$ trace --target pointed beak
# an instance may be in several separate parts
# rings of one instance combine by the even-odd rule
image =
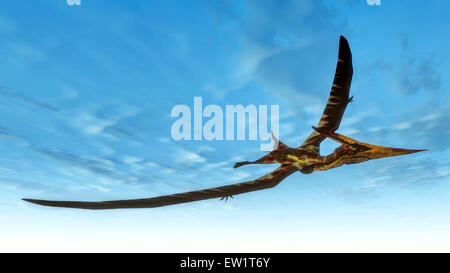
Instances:
[[[362,156],[367,157],[371,159],[375,159],[403,155],[408,154],[415,153],[423,151],[428,151],[426,150],[420,149],[422,150],[411,149],[393,148],[389,147],[379,146],[362,143],[366,147],[371,148],[369,149],[358,153],[358,156]]]
[[[313,127],[316,131],[340,143],[348,146],[352,149],[356,151],[356,156],[366,157],[371,159],[375,159],[402,155],[420,152],[428,150],[423,150],[394,148],[374,145],[358,141],[343,135],[334,132],[328,131],[324,131],[317,128]]]

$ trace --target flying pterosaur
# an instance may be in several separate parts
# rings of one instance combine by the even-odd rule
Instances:
[[[150,198],[95,202],[73,201],[54,201],[31,199],[22,199],[25,201],[46,206],[88,209],[150,208],[216,198],[226,199],[235,195],[274,187],[288,176],[297,171],[307,174],[317,171],[321,171],[338,167],[344,164],[352,164],[364,162],[369,160],[413,153],[426,150],[411,150],[378,146],[360,142],[335,132],[338,128],[348,103],[352,101],[353,96],[349,98],[349,93],[353,71],[352,64],[352,57],[348,41],[341,35],[339,46],[338,60],[334,79],[328,101],[317,127],[312,126],[314,130],[299,148],[292,148],[281,142],[274,135],[275,145],[274,150],[266,156],[251,162],[247,161],[235,163],[234,168],[249,164],[261,164],[278,163],[282,165],[270,173],[251,181],[213,188]],[[320,143],[327,137],[342,144],[332,154],[325,156],[320,156]]]

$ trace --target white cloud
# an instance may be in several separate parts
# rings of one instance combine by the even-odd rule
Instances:
[[[249,173],[244,171],[237,171],[239,172],[234,172],[231,181],[242,181],[242,180],[250,178],[253,175]]]
[[[166,137],[161,137],[157,139],[159,142],[164,143],[170,143],[170,139]]]
[[[359,132],[359,130],[354,128],[348,127],[346,128],[342,128],[340,131],[341,134],[344,135],[350,135],[355,134]]]
[[[378,126],[374,127],[372,127],[367,130],[370,132],[378,132],[382,130],[383,130],[383,128]]]
[[[184,150],[179,150],[174,156],[174,162],[180,165],[187,166],[192,166],[198,163],[202,163],[206,162],[206,159],[198,154],[190,151]]]
[[[99,135],[114,139],[117,139],[112,135],[104,132],[105,128],[115,125],[119,121],[125,118],[136,115],[140,110],[134,106],[128,105],[123,103],[118,105],[108,106],[103,105],[100,103],[93,105],[88,105],[81,107],[76,113],[72,113],[68,116],[69,122],[73,126],[81,131],[85,134],[90,135]],[[114,112],[110,114],[107,118],[99,117],[101,116],[96,115],[96,111],[103,108],[111,108],[114,107]]]
[[[406,122],[402,122],[394,125],[393,128],[394,129],[398,130],[402,130],[410,128],[412,126],[412,122],[408,121],[404,121]]]
[[[92,184],[88,184],[89,187],[97,190],[103,192],[107,192],[111,191],[111,189],[98,185]]]
[[[360,123],[362,121],[368,117],[375,116],[379,114],[379,113],[378,109],[374,108],[370,108],[365,110],[360,111],[353,115],[348,117],[344,117],[342,121],[341,126],[348,126]]]
[[[325,106],[325,102],[321,103],[309,104],[304,107],[303,110],[305,113],[317,116],[321,116]]]
[[[127,164],[131,164],[131,165],[141,161],[144,159],[132,156],[123,156],[122,159],[123,162]]]
[[[151,168],[159,168],[160,167],[157,163],[151,162],[146,162],[145,165]]]
[[[437,113],[438,112],[434,113],[431,113],[422,117],[417,120],[418,121],[429,121],[437,119],[441,117],[441,113]]]
[[[93,135],[101,133],[104,129],[105,127],[113,125],[116,122],[113,120],[107,120],[99,118],[87,112],[81,112],[71,119],[71,122],[74,127],[78,128],[84,133],[89,135]]]
[[[202,146],[198,146],[196,149],[197,154],[198,153],[205,152],[214,152],[216,149],[208,145],[200,145]]]

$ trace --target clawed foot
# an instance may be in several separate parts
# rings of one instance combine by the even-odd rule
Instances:
[[[353,100],[353,96],[351,96],[347,101],[347,103],[354,101]]]
[[[229,197],[233,199],[233,196],[231,195],[227,195],[229,196],[225,196],[221,197],[220,201],[221,200],[225,200],[225,203],[227,201]]]

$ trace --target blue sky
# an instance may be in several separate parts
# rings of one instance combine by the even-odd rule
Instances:
[[[68,6],[64,0],[30,1],[21,0],[3,5],[0,11],[0,111],[2,117],[0,126],[0,251],[28,251],[263,252],[390,251],[450,251],[450,183],[450,123],[446,116],[450,109],[449,82],[445,76],[449,74],[449,1],[382,1],[382,6],[369,6],[364,0],[320,1],[130,1],[82,0],[81,6]],[[295,173],[274,189],[237,196],[227,202],[211,200],[154,209],[94,211],[42,207],[22,202],[23,197],[59,200],[110,200],[148,197],[219,186],[253,179],[273,169],[276,165],[252,166],[232,169],[233,162],[261,158],[260,141],[173,141],[169,132],[175,119],[169,116],[175,104],[193,105],[193,96],[202,96],[204,104],[280,105],[280,139],[290,146],[300,145],[318,121],[329,93],[336,65],[339,35],[347,36],[353,55],[354,73],[351,92],[355,100],[347,108],[339,132],[364,142],[393,147],[426,149],[430,151],[396,158],[381,159],[308,175]],[[330,153],[337,145],[328,140],[323,143],[322,154]]]

